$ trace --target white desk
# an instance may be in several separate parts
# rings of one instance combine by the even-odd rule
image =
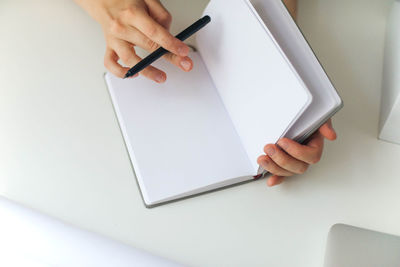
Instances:
[[[327,233],[331,225],[342,222],[400,235],[400,146],[376,140],[377,132],[385,20],[391,1],[373,0],[340,0],[336,1],[300,0],[299,22],[303,30],[345,101],[345,107],[334,120],[340,139],[327,145],[323,160],[306,174],[289,180],[277,188],[267,188],[264,180],[148,210],[143,206],[106,89],[102,79],[104,42],[100,27],[71,1],[21,1],[3,0],[0,4],[0,194],[66,221],[166,257],[195,266],[322,266]],[[207,1],[192,0],[188,1],[165,1],[176,19],[174,32],[198,17]],[[178,3],[185,7],[178,10]]]

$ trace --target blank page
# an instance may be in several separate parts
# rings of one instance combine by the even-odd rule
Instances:
[[[329,117],[339,108],[342,106],[341,100],[332,84],[303,36],[282,2],[274,0],[251,0],[251,2],[258,13],[293,65],[310,91],[313,97],[312,103],[285,135],[289,138],[296,138],[300,139]]]
[[[229,1],[217,0],[212,0],[204,12],[212,18],[211,23],[201,30],[197,35],[198,48],[209,72],[248,154],[254,170],[258,169],[257,157],[263,153],[263,147],[268,143],[275,143],[286,131],[290,125],[294,122],[310,103],[311,96],[292,66],[280,49],[265,26],[252,11],[247,2],[243,0],[233,0]]]
[[[242,144],[201,59],[197,53],[193,53],[194,68],[191,72],[186,73],[161,59],[153,65],[167,72],[168,78],[165,84],[158,84],[143,77],[122,80],[108,73],[106,79],[121,128],[138,180],[145,203],[150,205],[180,197],[185,196],[187,192],[195,193],[200,188],[209,189],[211,185],[225,182],[231,178],[247,176],[244,180],[255,174]]]

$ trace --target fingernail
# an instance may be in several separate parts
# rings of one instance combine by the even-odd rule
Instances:
[[[287,150],[287,149],[289,146],[289,144],[285,141],[280,140],[278,143],[281,148],[285,150]]]
[[[178,54],[181,56],[187,56],[189,52],[189,48],[186,46],[182,46],[178,48]]]
[[[165,82],[164,81],[164,75],[160,73],[161,74],[157,74],[155,78],[155,80],[159,83]]]
[[[185,60],[185,59],[181,61],[180,64],[184,70],[188,71],[189,69],[190,71],[191,66],[191,62],[187,60]]]
[[[268,147],[267,149],[267,153],[269,156],[273,156],[275,153],[275,149],[272,147]]]

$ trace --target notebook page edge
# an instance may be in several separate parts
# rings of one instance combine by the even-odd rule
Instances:
[[[264,9],[269,11],[271,16],[278,16],[277,13],[281,13],[283,18],[279,20],[279,28],[286,27],[284,37],[278,37],[278,39],[283,38],[287,40],[289,39],[293,39],[300,43],[299,53],[296,53],[294,57],[292,52],[293,48],[289,48],[288,58],[290,61],[294,60],[293,66],[297,71],[305,83],[309,83],[312,86],[307,86],[312,94],[314,90],[313,87],[321,87],[316,85],[315,79],[309,79],[306,77],[302,77],[299,72],[307,73],[310,67],[314,73],[307,76],[314,76],[315,72],[320,78],[321,83],[324,83],[329,90],[326,90],[329,95],[330,107],[326,109],[324,113],[320,115],[318,120],[312,123],[307,127],[296,131],[292,128],[303,121],[307,115],[313,109],[315,104],[312,103],[288,131],[288,137],[298,140],[305,140],[309,134],[316,126],[321,125],[325,122],[327,117],[331,117],[344,106],[343,101],[329,76],[310,45],[298,25],[293,19],[282,1],[278,1],[274,2],[269,0],[260,2],[255,0],[250,0],[250,2],[257,2],[257,6],[265,7]],[[268,18],[264,18],[266,14],[262,17],[260,13],[259,13],[261,20],[267,25]],[[285,45],[281,46],[281,48],[286,55]],[[276,36],[271,32],[271,36],[275,36],[275,40],[279,43]],[[294,42],[289,42],[290,46],[294,46]],[[275,29],[275,34],[279,33],[279,31]],[[256,10],[255,4],[251,3]],[[279,12],[274,12],[278,8]],[[317,98],[322,96],[317,94]],[[306,66],[306,68],[302,68],[302,66]],[[298,68],[303,69],[305,70],[299,70]],[[304,81],[305,78],[308,82]]]
[[[295,75],[302,86],[304,90],[307,95],[307,101],[306,101],[301,109],[284,131],[280,138],[284,136],[301,116],[311,104],[313,100],[313,96],[306,85],[296,69],[283,50],[279,44],[276,39],[270,31],[268,27],[265,23],[264,21],[251,2],[251,0],[243,0],[247,5],[262,26],[265,31],[267,34],[271,39],[277,49],[285,60],[292,71]]]
[[[155,202],[150,205],[146,205],[147,208],[152,208],[163,205],[195,197],[210,193],[216,192],[222,190],[237,186],[251,182],[257,180],[252,176],[239,176],[241,177],[231,178],[223,182],[221,182],[204,187],[200,189],[193,190],[186,193],[177,195],[160,200]]]
[[[128,153],[127,152],[133,171],[134,169],[134,175],[138,184],[139,190],[141,194],[142,199],[145,205],[146,206],[151,205],[152,201],[149,197],[147,193],[145,185],[143,181],[135,155],[127,134],[125,126],[123,122],[122,117],[119,108],[116,104],[116,100],[114,90],[111,85],[109,78],[110,73],[106,72],[104,75],[105,82],[110,96],[113,109],[119,125],[120,131],[123,137],[125,147]]]

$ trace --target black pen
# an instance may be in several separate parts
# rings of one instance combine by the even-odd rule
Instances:
[[[126,74],[124,78],[127,78],[132,76],[143,70],[145,68],[164,55],[169,52],[165,49],[161,47],[146,57],[130,69]],[[207,15],[197,21],[177,35],[175,37],[180,40],[183,41],[198,31],[211,21],[211,18]]]

